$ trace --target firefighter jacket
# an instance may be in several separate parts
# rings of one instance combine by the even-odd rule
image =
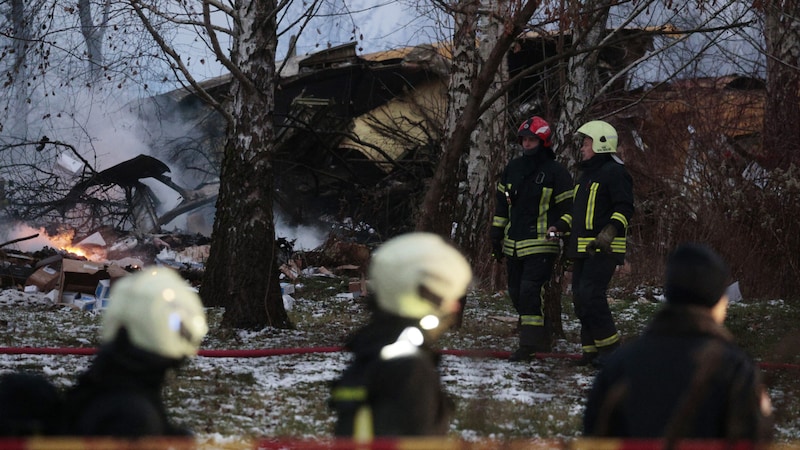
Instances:
[[[612,254],[616,255],[618,264],[623,262],[627,246],[627,229],[634,212],[632,178],[622,163],[616,156],[609,154],[597,154],[588,160],[579,162],[578,166],[580,173],[574,187],[572,209],[558,220],[556,227],[559,231],[570,233],[565,253],[571,258],[584,258],[590,256],[586,251],[586,247],[609,223],[618,231],[611,243]]]
[[[646,439],[665,438],[769,440],[771,434],[770,403],[757,368],[747,355],[735,345],[729,332],[712,319],[709,308],[693,305],[668,305],[655,316],[641,337],[623,346],[611,355],[596,378],[588,398],[584,419],[584,436],[641,438]]]
[[[178,366],[182,360],[165,358],[139,349],[131,344],[123,328],[115,340],[101,347],[90,368],[79,376],[77,384],[65,394],[63,435],[82,436],[110,436],[124,438],[132,438],[148,436],[182,436],[191,434],[188,430],[176,427],[168,420],[161,393],[167,371]]]
[[[454,408],[451,400],[442,389],[438,369],[438,355],[424,345],[418,346],[409,342],[408,335],[422,332],[418,327],[418,320],[404,318],[376,311],[370,323],[356,333],[345,346],[354,353],[354,360],[345,370],[340,378],[332,383],[329,405],[337,417],[335,435],[361,441],[377,436],[444,435],[448,432]]]
[[[497,185],[495,214],[492,222],[491,237],[494,241],[502,239],[502,249],[504,255],[521,257],[539,253],[560,253],[559,242],[547,240],[547,229],[561,216],[568,213],[572,204],[572,179],[568,171],[560,163],[556,162],[552,150],[543,148],[531,156],[524,155],[510,161],[501,175]]]

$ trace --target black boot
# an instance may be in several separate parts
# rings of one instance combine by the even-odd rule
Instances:
[[[510,361],[529,361],[535,358],[535,353],[550,353],[552,345],[551,339],[545,327],[541,326],[536,326],[524,325],[520,327],[520,346],[509,358]]]
[[[611,345],[603,347],[598,347],[597,357],[591,361],[592,366],[596,368],[602,368],[605,364],[608,359],[620,345],[619,341]]]
[[[577,366],[585,367],[583,366],[593,365],[594,360],[597,358],[598,354],[597,352],[583,352],[581,358],[577,359],[574,364]]]
[[[532,346],[521,346],[511,354],[508,360],[512,362],[525,361],[530,361],[536,358],[537,349]]]

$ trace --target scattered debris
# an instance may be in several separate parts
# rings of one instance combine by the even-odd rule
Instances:
[[[108,292],[115,280],[148,265],[160,265],[174,268],[193,284],[200,283],[210,251],[210,239],[200,235],[159,234],[155,235],[126,235],[109,229],[99,229],[84,235],[71,231],[61,241],[66,247],[58,249],[47,247],[36,253],[25,253],[0,250],[0,288],[12,288],[27,293],[43,293],[53,303],[69,304],[81,309],[101,309],[107,301]],[[301,277],[348,277],[348,289],[344,294],[356,299],[367,295],[366,268],[372,250],[366,245],[331,235],[319,248],[309,251],[294,251],[292,242],[280,238],[280,248],[286,256],[280,267],[281,278],[287,282],[280,283],[286,309],[292,308],[295,283]],[[35,236],[17,239],[2,245],[9,245]]]

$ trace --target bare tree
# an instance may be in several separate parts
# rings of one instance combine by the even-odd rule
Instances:
[[[472,263],[477,273],[487,273],[487,266],[494,263],[487,257],[489,253],[488,228],[490,224],[497,176],[510,156],[506,147],[508,131],[508,110],[506,96],[502,95],[488,106],[487,110],[478,118],[464,162],[466,172],[459,196],[459,220],[455,228],[454,239],[461,248],[471,249]],[[476,63],[469,66],[471,71],[477,71],[491,55],[492,43],[502,35],[505,26],[504,19],[509,13],[509,3],[505,1],[482,1],[477,14],[459,14],[463,18],[455,23],[463,23],[470,15],[477,19],[472,27],[459,27],[464,31],[472,29],[472,33],[461,32],[457,37],[457,46],[475,54],[464,54],[463,59],[472,58]],[[469,91],[465,89],[474,74],[458,71],[463,81],[452,83],[448,129],[453,128],[461,113],[457,106],[464,107],[468,100]],[[499,63],[494,79],[486,93],[491,96],[508,82],[507,62],[505,58]]]
[[[784,0],[766,0],[761,3],[765,19],[764,30],[766,44],[767,92],[764,121],[763,146],[765,156],[762,163],[768,167],[782,167],[792,162],[800,165],[800,4],[794,1]]]
[[[206,268],[201,294],[208,302],[217,303],[221,300],[226,307],[223,325],[241,328],[257,328],[265,326],[288,327],[290,323],[283,304],[279,285],[273,212],[273,186],[272,167],[274,128],[271,112],[274,108],[275,49],[277,44],[276,2],[266,0],[256,2],[236,1],[233,12],[235,19],[233,46],[229,67],[235,75],[231,90],[231,116],[237,118],[229,127],[221,174],[221,185],[212,238],[212,249]]]
[[[422,204],[422,211],[417,220],[416,229],[429,231],[450,237],[453,222],[460,222],[457,212],[460,208],[459,203],[458,186],[465,174],[465,170],[461,169],[463,156],[469,150],[472,134],[480,117],[489,106],[483,103],[487,93],[493,86],[498,69],[503,62],[507,51],[524,28],[538,6],[538,1],[509,1],[508,11],[502,31],[494,42],[485,59],[475,72],[468,85],[455,85],[451,80],[451,90],[456,89],[468,94],[459,96],[465,102],[462,107],[450,106],[455,111],[461,111],[460,118],[453,126],[444,140],[441,157]],[[461,25],[457,25],[456,37],[463,32],[465,37],[454,42],[454,63],[451,77],[457,79],[468,79],[458,74],[463,71],[471,71],[470,67],[475,61],[458,61],[458,53],[466,50],[459,50],[457,46],[474,47],[474,42],[468,42],[470,26],[474,27],[476,23],[477,3],[466,0],[447,6],[452,10],[462,14],[473,14],[472,18],[464,18]],[[485,225],[465,225],[472,230],[485,229]]]

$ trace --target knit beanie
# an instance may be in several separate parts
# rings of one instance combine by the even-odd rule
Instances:
[[[722,258],[707,246],[700,244],[691,243],[681,245],[672,252],[668,258],[665,281],[665,295],[669,303],[695,305],[711,308],[716,304],[725,292],[728,285],[730,274],[728,266]]]

